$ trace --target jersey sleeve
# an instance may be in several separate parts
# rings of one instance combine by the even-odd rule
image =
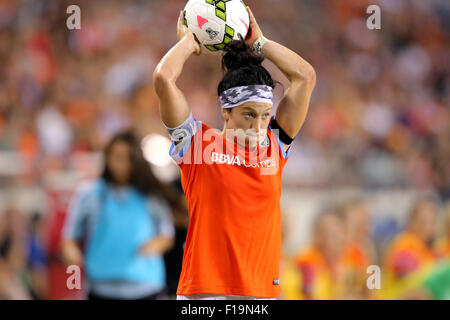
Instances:
[[[176,128],[167,128],[170,137],[172,142],[169,152],[169,154],[175,161],[178,165],[184,164],[188,164],[192,163],[192,151],[197,143],[196,142],[201,134],[201,122],[195,119],[191,110],[191,114],[185,122]]]
[[[87,229],[89,215],[96,211],[95,190],[96,182],[86,182],[79,186],[73,195],[69,205],[67,215],[63,229],[63,236],[70,239],[81,240],[84,236]]]
[[[171,210],[167,202],[154,196],[149,198],[148,204],[152,219],[154,219],[157,233],[159,235],[167,237],[174,237],[175,231],[172,217]]]

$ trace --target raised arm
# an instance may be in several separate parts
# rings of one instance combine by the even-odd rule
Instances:
[[[157,66],[153,74],[153,79],[155,90],[159,98],[161,119],[168,128],[175,128],[182,124],[189,116],[191,110],[184,95],[176,85],[176,82],[180,75],[184,65],[188,58],[193,54],[197,55],[201,54],[201,47],[196,41],[192,33],[184,24],[183,12],[181,12],[178,20],[177,29],[178,42],[163,58]]]
[[[293,51],[271,40],[267,40],[262,48],[264,55],[280,69],[290,82],[290,86],[286,91],[284,96],[280,102],[276,114],[276,119],[281,128],[292,138],[296,136],[300,130],[305,120],[309,106],[311,95],[315,86],[316,78],[315,72],[312,66]],[[249,7],[248,9],[250,17],[251,33],[249,37],[246,41],[253,46],[255,41],[261,37],[262,33]]]

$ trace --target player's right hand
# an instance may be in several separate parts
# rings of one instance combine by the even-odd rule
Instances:
[[[252,48],[255,42],[259,38],[263,36],[263,34],[251,10],[249,6],[247,6],[247,10],[249,14],[250,24],[249,30],[247,36],[245,40],[246,44],[247,42]]]
[[[192,32],[184,23],[184,12],[180,10],[179,20],[178,18],[177,27],[177,35],[178,41],[180,41],[185,38],[192,42],[192,44],[194,47],[194,52],[196,55],[200,55],[202,53],[201,46],[195,39],[195,38]]]

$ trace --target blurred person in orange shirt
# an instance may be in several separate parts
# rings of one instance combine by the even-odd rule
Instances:
[[[407,298],[410,290],[418,286],[428,274],[435,261],[431,245],[436,233],[437,211],[437,206],[433,200],[427,198],[418,200],[413,207],[410,214],[404,231],[395,238],[387,250],[384,259],[384,273],[382,290],[380,293],[382,299],[398,299]]]
[[[438,238],[433,247],[433,249],[435,256],[439,259],[446,259],[450,260],[450,202],[445,206],[444,213],[444,226],[443,234],[442,236]]]
[[[343,262],[345,270],[345,292],[346,298],[353,298],[358,299],[367,298],[369,293],[366,286],[367,272],[367,267],[376,262],[376,253],[375,246],[370,235],[370,217],[366,206],[362,199],[356,199],[347,202],[340,206],[339,210],[343,218],[346,237],[346,243],[343,252]]]
[[[319,214],[314,224],[313,242],[311,246],[301,251],[296,260],[301,275],[302,285],[301,291],[305,299],[319,300],[326,299],[340,299],[344,294],[345,279],[344,278],[344,259],[343,252],[345,245],[344,224],[341,216],[333,210],[328,209]]]
[[[284,259],[283,277],[282,281],[283,297],[289,300],[312,299],[362,299],[368,297],[366,282],[367,276],[367,267],[376,261],[375,247],[370,236],[370,217],[364,201],[356,199],[344,203],[337,208],[336,213],[325,212],[325,221],[320,221],[321,217],[317,218],[315,233],[316,245],[303,251],[296,259]],[[337,234],[337,242],[332,238]],[[327,265],[327,258],[331,263]]]
[[[305,298],[302,292],[303,283],[301,274],[297,264],[295,252],[290,254],[282,250],[282,256],[280,268],[280,277],[281,299],[286,300],[304,300]],[[282,221],[282,243],[286,243],[288,235],[296,232],[295,227],[290,220],[293,216],[289,214],[287,210],[282,207],[281,211]]]
[[[299,268],[298,268],[296,259],[292,258],[284,257],[281,262],[280,271],[281,299],[286,300],[305,300],[306,297],[303,291],[303,282],[302,275]]]

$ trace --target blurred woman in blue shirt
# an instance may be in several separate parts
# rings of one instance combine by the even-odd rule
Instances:
[[[152,174],[150,166],[143,157],[139,141],[130,131],[115,136],[106,148],[104,170],[100,178],[83,184],[76,191],[70,205],[63,233],[64,237],[62,249],[63,258],[68,265],[84,266],[88,285],[89,299],[154,299],[161,298],[165,289],[165,269],[162,255],[172,247],[174,235],[171,209],[176,209],[177,201],[166,185],[161,184]],[[84,241],[84,251],[80,246],[80,241]]]

